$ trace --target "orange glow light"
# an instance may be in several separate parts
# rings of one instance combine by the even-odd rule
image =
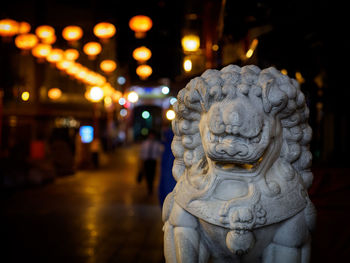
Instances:
[[[66,70],[67,74],[73,76],[77,74],[78,74],[78,73],[82,66],[80,65],[82,64],[76,63],[72,63]]]
[[[34,56],[38,58],[45,58],[50,53],[51,49],[51,45],[47,44],[45,44],[39,43],[39,44],[35,46],[32,50],[33,57]]]
[[[117,67],[116,63],[112,60],[103,60],[100,64],[100,66],[101,70],[107,73],[109,73],[113,72],[116,68]]]
[[[116,31],[116,29],[114,25],[110,23],[105,22],[101,22],[94,26],[93,31],[95,35],[99,38],[103,39],[107,39],[112,37],[115,35]]]
[[[56,63],[62,60],[64,55],[64,54],[63,50],[59,49],[51,49],[51,51],[50,52],[46,58],[48,62],[52,63]]]
[[[91,57],[92,58],[93,58],[101,52],[102,50],[101,44],[100,44],[97,42],[89,42],[85,44],[83,48],[84,53]]]
[[[56,65],[56,67],[60,70],[66,70],[75,62],[67,60],[66,60],[63,60],[59,61]]]
[[[135,30],[135,37],[137,38],[141,38],[145,37],[147,31],[149,31],[152,27],[153,23],[151,19],[147,16],[142,15],[138,15],[133,17],[132,17],[129,22],[129,26],[134,32]]]
[[[76,79],[81,80],[79,81],[84,81],[88,74],[88,69],[82,66],[81,66],[78,71],[75,75]]]
[[[96,86],[91,88],[89,94],[90,92],[89,96],[90,94],[90,100],[93,102],[97,102],[101,101],[104,95],[103,91],[100,87]]]
[[[0,20],[0,36],[5,37],[11,37],[18,33],[18,26],[19,28],[18,22],[14,21],[16,20],[8,19],[4,19]]]
[[[30,32],[31,28],[30,24],[26,22],[20,22],[18,25],[18,33],[21,34],[25,34]]]
[[[20,49],[25,50],[29,50],[33,48],[38,42],[38,39],[36,35],[32,34],[20,34],[22,35],[18,35],[15,39],[15,45]]]
[[[141,63],[143,63],[150,59],[152,55],[152,54],[151,50],[144,46],[140,46],[142,47],[136,48],[133,52],[133,58]]]
[[[43,25],[36,28],[35,33],[39,38],[43,40],[52,38],[55,34],[55,29],[52,27],[47,25]]]
[[[194,52],[198,50],[200,46],[200,40],[199,36],[195,35],[187,35],[182,38],[181,43],[184,51],[187,52]]]
[[[83,30],[78,26],[68,26],[63,29],[62,34],[63,38],[68,41],[76,41],[82,38],[83,34]]]
[[[115,90],[112,94],[112,99],[114,102],[118,102],[119,100],[122,96],[122,92],[121,92],[117,90]]]
[[[42,40],[43,43],[52,45],[53,44],[55,43],[57,38],[55,37],[57,36],[53,35],[51,37],[43,39]]]
[[[152,68],[148,65],[141,65],[137,67],[136,70],[137,75],[143,80],[147,79],[152,73]]]
[[[79,55],[79,51],[75,49],[68,49],[64,51],[64,55],[65,59],[72,61],[76,61],[74,60],[78,59]]]
[[[62,91],[58,88],[51,88],[48,92],[48,97],[53,100],[56,100],[60,98],[62,94]]]

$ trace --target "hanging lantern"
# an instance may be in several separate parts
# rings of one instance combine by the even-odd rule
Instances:
[[[65,59],[72,61],[74,61],[78,59],[79,55],[79,51],[75,49],[68,49],[64,51],[64,55]]]
[[[59,61],[57,64],[56,62],[56,66],[59,70],[63,70],[64,71],[68,69],[74,62],[72,61],[66,60],[63,60]]]
[[[43,42],[48,43],[44,40],[52,39],[55,34],[55,29],[52,27],[47,25],[43,25],[36,28],[35,33]]]
[[[135,33],[135,37],[138,38],[143,38],[146,36],[146,32],[150,30],[151,29],[153,24],[151,18],[150,18],[147,16],[142,15],[138,15],[133,17],[132,17],[129,22],[129,26]]]
[[[137,67],[136,70],[137,75],[143,80],[147,79],[152,73],[152,68],[148,65],[141,65]]]
[[[62,37],[69,42],[73,42],[78,40],[82,38],[83,34],[83,31],[81,27],[77,26],[68,26],[64,28],[62,32]]]
[[[78,71],[75,75],[76,79],[81,80],[79,81],[84,81],[87,76],[89,71],[86,67],[82,66],[81,66]]]
[[[48,56],[52,48],[51,49],[51,45],[47,44],[38,43],[32,50],[33,57],[34,56],[38,58],[38,59],[42,59]]]
[[[183,37],[181,43],[184,51],[187,52],[194,52],[198,50],[200,45],[200,40],[199,36],[195,35],[187,35]]]
[[[112,60],[103,60],[100,64],[100,66],[101,70],[105,72],[105,73],[109,73],[113,72],[116,68],[117,67],[116,63]]]
[[[38,42],[38,39],[36,35],[32,34],[23,34],[16,36],[15,40],[15,44],[19,49],[24,50],[29,50],[33,48]]]
[[[62,94],[62,91],[58,88],[51,88],[48,92],[48,97],[52,100],[56,100],[60,98]]]
[[[70,64],[66,70],[66,73],[71,76],[75,76],[79,71],[82,66],[81,65],[81,64],[73,62],[74,63]]]
[[[57,38],[56,39],[56,35],[52,35],[52,36],[41,40],[43,43],[52,45],[53,44],[55,43]]]
[[[59,49],[52,49],[46,58],[48,62],[52,63],[56,63],[62,60],[64,56],[64,54],[63,50]]]
[[[150,59],[152,55],[152,54],[151,50],[144,46],[142,46],[140,47],[135,49],[132,54],[134,59],[141,63],[143,63]]]
[[[99,86],[103,86],[106,82],[106,78],[103,76],[97,73],[96,72],[95,80],[95,84]]]
[[[87,42],[83,47],[83,52],[89,56],[89,59],[95,59],[95,58],[102,50],[101,44],[97,42]]]
[[[34,56],[38,58],[45,58],[50,52],[52,48],[51,45],[48,44],[38,43],[32,50],[33,57]]]
[[[18,27],[18,33],[21,34],[25,34],[30,32],[31,28],[30,24],[26,22],[19,22]]]
[[[101,22],[94,26],[93,31],[95,35],[96,36],[101,39],[105,39],[105,40],[110,38],[114,36],[116,32],[116,29],[114,25],[110,23],[105,22]]]
[[[0,36],[5,37],[11,37],[17,34],[18,32],[18,26],[19,28],[18,22],[14,21],[16,20],[8,19],[3,19],[1,20],[0,21]]]

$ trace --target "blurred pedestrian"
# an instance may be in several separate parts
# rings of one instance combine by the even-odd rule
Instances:
[[[153,185],[156,172],[157,163],[157,159],[159,159],[161,155],[162,151],[162,144],[156,139],[156,135],[154,131],[150,131],[147,138],[141,145],[141,147],[140,158],[142,162],[142,166],[141,168],[146,179],[148,193],[150,196],[153,192]]]
[[[167,195],[172,191],[176,184],[176,182],[173,176],[172,175],[172,169],[174,158],[174,156],[172,152],[171,147],[172,140],[174,135],[170,127],[167,127],[164,132],[163,134],[163,138],[164,150],[162,155],[161,166],[161,173],[158,191],[158,193],[159,201],[162,208],[163,204],[163,203]]]
[[[100,142],[99,138],[94,138],[92,142],[91,143],[90,148],[92,155],[92,159],[93,165],[95,169],[99,168],[99,156],[100,146]]]

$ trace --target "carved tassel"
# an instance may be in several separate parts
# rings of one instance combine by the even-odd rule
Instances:
[[[228,232],[228,233],[226,237],[226,244],[229,250],[233,253],[239,256],[243,255],[248,253],[250,249],[254,246],[255,242],[255,238],[253,233],[251,231],[243,230],[235,230]]]

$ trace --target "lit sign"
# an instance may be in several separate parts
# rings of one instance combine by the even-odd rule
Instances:
[[[81,137],[81,141],[84,143],[88,143],[92,142],[93,138],[94,130],[92,126],[81,126],[79,132],[79,133]]]

